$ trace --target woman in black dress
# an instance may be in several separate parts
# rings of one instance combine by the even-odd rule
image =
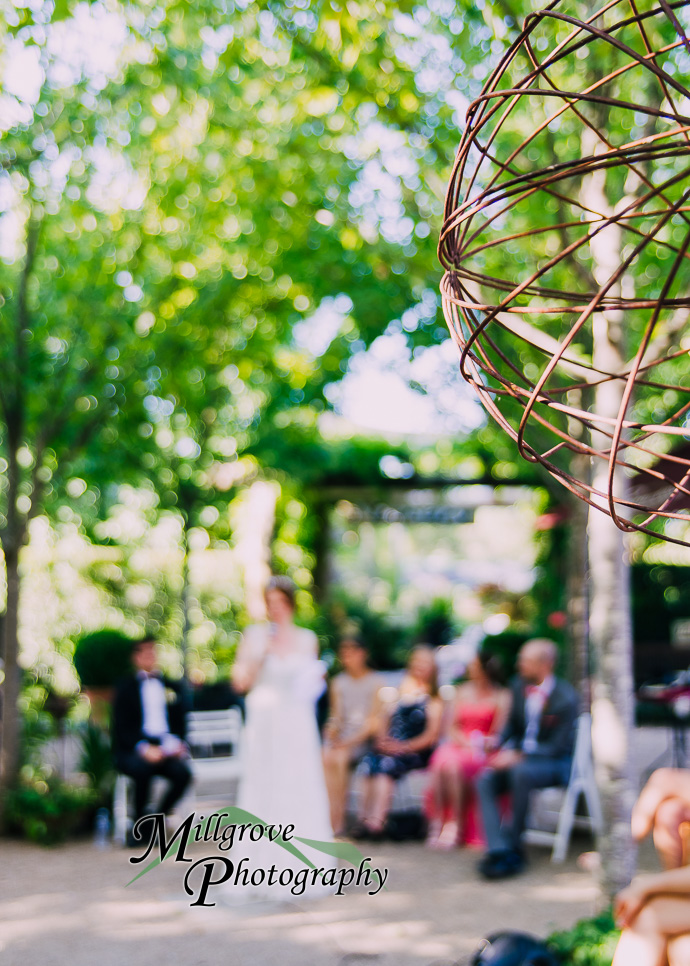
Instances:
[[[407,669],[394,700],[386,701],[373,742],[373,750],[364,755],[357,772],[364,777],[358,831],[359,837],[382,838],[393,795],[394,783],[409,771],[425,768],[439,737],[442,712],[442,702],[438,695],[436,667],[434,653],[430,647],[422,645],[414,648],[408,660]]]

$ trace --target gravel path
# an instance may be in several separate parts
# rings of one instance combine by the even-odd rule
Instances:
[[[116,848],[101,853],[88,841],[50,849],[0,839],[0,966],[288,966],[464,966],[481,937],[500,928],[522,929],[544,936],[596,911],[599,894],[591,876],[575,867],[577,853],[591,846],[586,838],[572,841],[568,861],[562,866],[551,866],[547,849],[531,848],[529,870],[518,879],[492,884],[478,879],[475,870],[477,852],[431,853],[419,844],[364,846],[374,865],[389,870],[387,889],[372,897],[360,889],[322,899],[230,907],[219,900],[215,908],[191,908],[183,889],[184,867],[169,860],[129,888],[126,884],[140,868],[129,863],[130,852]],[[669,758],[668,737],[661,729],[636,729],[634,748],[640,779]],[[648,842],[640,856],[643,869],[658,867]],[[193,858],[209,855],[209,845],[194,846]]]
[[[7,841],[0,843],[0,962],[5,966],[209,966],[382,966],[438,966],[466,962],[481,936],[500,928],[517,928],[545,935],[595,911],[597,892],[591,877],[575,867],[578,843],[574,843],[568,863],[560,867],[550,866],[548,850],[532,848],[529,870],[518,879],[494,884],[479,880],[474,870],[477,854],[468,850],[447,854],[431,853],[419,844],[381,844],[366,848],[374,865],[390,869],[386,890],[373,897],[358,889],[344,895],[289,903],[256,903],[235,907],[191,908],[183,890],[184,866],[169,860],[129,887],[125,885],[139,869],[128,862],[131,853],[116,848],[101,853],[89,841],[52,849]],[[192,852],[194,859],[208,854],[209,846],[197,845]]]

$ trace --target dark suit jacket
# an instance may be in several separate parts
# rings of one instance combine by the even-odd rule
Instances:
[[[121,680],[117,686],[113,705],[112,726],[112,740],[114,757],[117,764],[121,757],[133,753],[138,742],[147,739],[142,729],[143,721],[143,710],[141,696],[141,681],[133,674]],[[185,741],[186,731],[187,698],[182,683],[162,678],[162,682],[165,688],[174,691],[175,699],[166,705],[170,732]]]
[[[542,711],[537,738],[537,750],[531,754],[553,758],[572,756],[575,738],[575,727],[579,709],[579,697],[571,685],[557,678],[554,687]],[[512,703],[510,714],[501,738],[501,744],[512,743],[519,748],[524,738],[526,726],[525,701],[525,682],[518,677],[511,683]]]

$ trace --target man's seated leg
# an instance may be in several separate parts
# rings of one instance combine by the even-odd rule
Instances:
[[[145,843],[140,829],[140,838],[135,838],[132,830],[136,822],[146,814],[150,791],[151,781],[155,773],[155,766],[148,762],[135,751],[128,755],[121,756],[118,761],[118,770],[132,779],[134,783],[134,808],[133,825],[127,828],[125,842],[128,847],[138,847]]]
[[[476,793],[479,802],[487,848],[486,853],[478,864],[478,870],[485,878],[499,878],[506,874],[506,858],[510,850],[509,842],[501,825],[500,796],[509,789],[509,772],[504,769],[487,768],[479,774],[475,782]]]
[[[480,804],[482,819],[488,852],[497,852],[505,849],[510,846],[501,827],[501,818],[499,802],[499,798],[509,787],[508,771],[488,768],[480,773],[476,780],[475,787]]]
[[[151,780],[156,771],[153,766],[137,753],[133,753],[121,756],[118,762],[118,770],[134,780],[134,818],[135,822],[145,814],[149,796]]]
[[[527,756],[510,770],[510,784],[512,796],[512,819],[510,829],[510,847],[517,852],[521,852],[521,840],[525,828],[529,805],[530,794],[534,790],[553,786],[566,785],[569,779],[570,765],[568,761],[531,756]]]
[[[162,799],[158,810],[167,816],[171,812],[186,790],[192,778],[192,772],[186,759],[178,757],[167,757],[155,766],[155,774],[160,775],[168,781],[169,785]]]

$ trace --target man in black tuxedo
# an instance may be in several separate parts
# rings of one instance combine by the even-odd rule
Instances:
[[[531,790],[568,783],[571,768],[579,703],[578,695],[567,682],[557,679],[553,674],[557,656],[556,646],[547,639],[535,639],[523,645],[518,657],[519,677],[511,684],[512,702],[510,715],[498,743],[498,750],[489,767],[479,775],[476,783],[488,849],[479,864],[479,871],[486,878],[502,878],[519,873],[524,867],[521,839],[525,826]],[[512,817],[505,825],[501,824],[499,797],[506,792],[511,794]]]
[[[133,778],[135,785],[135,821],[145,814],[151,782],[154,775],[160,775],[168,779],[169,785],[157,811],[169,814],[183,794],[191,779],[191,771],[187,762],[188,749],[185,743],[186,731],[186,704],[180,683],[162,679],[157,669],[156,641],[150,638],[135,642],[132,649],[132,662],[135,673],[121,680],[116,691],[113,710],[113,748],[116,767],[121,772]]]

